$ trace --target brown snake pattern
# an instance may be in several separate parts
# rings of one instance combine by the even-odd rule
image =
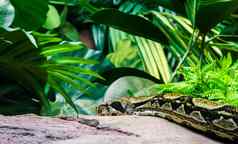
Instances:
[[[141,115],[158,116],[172,121],[177,123],[197,130],[204,133],[237,143],[238,143],[238,108],[199,98],[192,98],[191,96],[187,96],[175,94],[164,94],[164,95],[148,97],[138,97],[138,99],[131,97],[123,97],[110,103],[100,105],[97,109],[97,115],[117,115],[130,114]]]

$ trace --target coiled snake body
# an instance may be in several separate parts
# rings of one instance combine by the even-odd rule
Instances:
[[[238,142],[238,108],[231,106],[207,100],[208,99],[195,98],[188,96],[181,95],[175,94],[164,94],[164,95],[148,97],[137,97],[139,98],[131,97],[123,97],[119,99],[109,103],[100,105],[97,109],[98,115],[115,115],[132,114],[141,115],[158,116],[172,121],[177,123],[197,130],[204,133],[234,142]]]

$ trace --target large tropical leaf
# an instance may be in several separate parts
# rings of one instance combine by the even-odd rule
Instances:
[[[35,1],[29,0],[25,0],[24,2],[19,0],[10,0],[11,4],[14,6],[15,10],[15,14],[14,23],[13,21],[14,26],[23,28],[27,30],[35,30],[42,26],[44,23],[46,19],[48,10],[48,0],[33,0]]]
[[[188,16],[193,23],[193,25],[200,29],[202,33],[206,33],[223,20],[238,8],[238,1],[236,0],[187,0],[186,9],[187,7],[187,12]]]
[[[140,36],[160,42],[165,43],[167,42],[167,39],[159,29],[149,21],[141,17],[134,15],[127,14],[119,11],[115,9],[105,9],[101,10],[92,15],[91,20],[99,24],[104,24],[123,31],[136,35]]]
[[[57,10],[53,5],[49,5],[49,10],[47,14],[47,18],[43,26],[45,28],[51,30],[56,28],[60,26],[61,22],[60,23],[60,18],[59,14]]]
[[[127,68],[124,67],[120,68],[116,68],[108,70],[102,73],[101,72],[101,76],[104,76],[102,77],[106,79],[97,79],[94,81],[101,83],[105,85],[109,85],[111,84],[118,79],[122,77],[129,76],[134,76],[150,80],[156,83],[162,83],[163,81],[158,79],[147,73],[143,71],[132,68]]]

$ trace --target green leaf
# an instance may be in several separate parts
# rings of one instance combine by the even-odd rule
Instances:
[[[53,61],[58,64],[98,64],[98,62],[94,60],[90,60],[78,57],[71,57],[63,56],[65,57],[54,58]]]
[[[49,73],[49,77],[53,77],[57,79],[58,80],[62,80],[66,83],[70,84],[73,88],[80,90],[82,93],[86,93],[87,94],[86,90],[82,87],[82,85],[70,77],[64,74],[63,75],[61,70],[60,72],[56,70],[49,70],[48,73]],[[58,84],[57,84],[58,87],[62,85]],[[61,94],[61,91],[57,91],[60,92]],[[51,86],[53,87],[52,84]]]
[[[87,69],[75,66],[70,65],[54,64],[45,64],[41,66],[44,67],[48,69],[49,70],[53,69],[57,69],[67,71],[74,73],[82,74],[85,75],[89,75],[103,80],[104,78],[97,73],[89,69]]]
[[[50,3],[63,5],[68,4],[66,5],[74,6],[79,4],[79,0],[49,0],[50,2]]]
[[[75,41],[76,42],[80,41],[80,35],[76,27],[69,22],[67,20],[64,24],[63,26],[62,24],[61,30],[60,32],[68,39],[71,41]]]
[[[56,69],[52,71],[57,72],[64,75],[64,76],[68,76],[66,77],[73,79],[71,80],[76,80],[88,85],[92,87],[96,87],[95,86],[93,83],[86,79],[81,77],[78,75],[73,72],[75,71],[71,72],[73,71],[60,70]]]
[[[13,24],[14,26],[23,28],[27,30],[35,30],[42,26],[44,23],[46,19],[48,10],[49,10],[48,5],[48,0],[25,0],[24,2],[20,0],[10,0],[15,9],[15,18]]]
[[[118,41],[116,51],[113,52],[108,55],[107,54],[107,58],[116,66],[114,67],[125,67],[138,68],[143,68],[143,65],[141,60],[140,59],[138,49],[132,45],[131,41],[129,39],[126,39]]]
[[[135,76],[147,79],[157,83],[163,83],[163,81],[158,79],[143,71],[132,68],[116,68],[108,70],[107,70],[101,74],[100,74],[105,80],[100,79],[96,79],[95,81],[101,83],[105,85],[109,85],[111,84],[118,79],[125,76]]]
[[[76,112],[77,114],[78,112],[78,110],[76,106],[69,95],[67,93],[62,86],[58,84],[58,83],[54,78],[50,77],[49,76],[48,81],[49,83],[55,91],[57,91],[63,96],[66,101]]]
[[[101,10],[92,15],[91,20],[99,24],[104,24],[112,27],[135,35],[140,36],[156,41],[164,43],[167,43],[167,39],[159,29],[149,21],[144,18],[134,15],[127,14],[119,11],[115,9],[103,9],[105,10]]]
[[[202,33],[206,33],[227,17],[238,8],[238,1],[236,0],[188,0],[186,6],[188,10],[187,12],[188,16],[193,23],[194,23],[196,27],[200,29]]]
[[[75,45],[73,44],[67,44],[55,45],[47,47],[42,48],[42,50],[41,54],[45,56],[50,56],[54,55],[59,54],[70,52],[77,51],[83,48],[85,48],[85,47],[82,43],[80,44]]]
[[[36,32],[32,32],[32,34],[35,38],[37,42],[38,45],[41,46],[46,45],[50,43],[58,43],[64,41],[60,38],[56,37],[55,38],[56,34],[45,34]]]
[[[47,18],[43,26],[45,28],[49,30],[51,30],[59,27],[61,23],[61,20],[59,14],[57,10],[53,5],[49,5],[49,10],[47,14]]]
[[[165,55],[163,47],[160,43],[154,42],[145,38],[135,37],[135,39],[138,45],[139,49],[140,52],[146,69],[144,69],[150,73],[150,74],[158,79],[162,78],[165,83],[169,81],[171,76],[170,72],[170,68],[169,68],[167,59]],[[160,76],[161,74],[161,78]]]

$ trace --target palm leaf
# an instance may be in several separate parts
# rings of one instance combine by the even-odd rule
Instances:
[[[2,29],[1,30],[0,37],[2,38],[0,42],[1,47],[0,54],[0,64],[1,66],[0,75],[3,80],[3,78],[7,81],[16,84],[26,90],[30,98],[38,99],[45,108],[49,109],[49,103],[46,96],[42,93],[44,84],[46,82],[47,76],[46,71],[39,66],[45,58],[39,55],[39,50],[35,48],[24,32],[17,30],[19,31],[8,32]]]

